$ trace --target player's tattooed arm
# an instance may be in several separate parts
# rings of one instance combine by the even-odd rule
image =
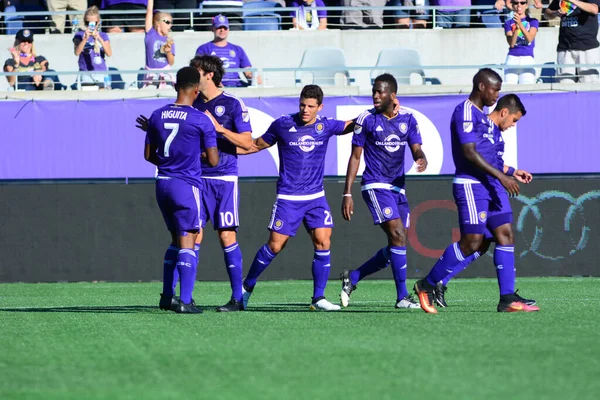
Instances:
[[[358,171],[363,148],[359,146],[353,145],[352,148],[352,152],[348,164],[342,202],[341,210],[343,218],[350,221],[353,213],[354,204],[352,197],[352,186],[356,178]]]
[[[237,149],[237,154],[239,155],[243,155],[252,154],[260,151],[270,147],[273,146],[266,142],[261,138],[256,139],[252,140],[252,144],[250,148],[248,149],[247,150],[239,147]]]
[[[465,157],[479,169],[488,174],[498,179],[502,184],[511,196],[515,196],[519,194],[519,186],[517,182],[510,177],[506,176],[503,172],[489,164],[481,155],[477,150],[474,142],[470,142],[462,144],[462,150]]]
[[[420,173],[425,171],[428,165],[428,162],[426,158],[425,154],[422,149],[421,144],[414,144],[410,146],[413,158],[413,159],[417,165],[416,171]]]

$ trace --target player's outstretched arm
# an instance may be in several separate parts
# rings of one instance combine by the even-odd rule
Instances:
[[[210,112],[209,110],[203,111],[211,120],[217,132],[221,134],[229,141],[236,146],[245,150],[250,150],[252,146],[252,139],[250,131],[237,133],[225,128],[225,127],[218,122]]]
[[[489,164],[476,149],[474,141],[462,144],[462,150],[465,157],[479,169],[489,175],[497,178],[502,184],[511,196],[515,196],[519,194],[519,186],[517,181],[506,175],[503,172]]]
[[[410,146],[413,158],[413,159],[417,165],[416,171],[420,173],[425,171],[428,165],[428,162],[420,144],[414,144]]]
[[[352,153],[349,160],[347,169],[345,185],[343,195],[342,207],[341,208],[343,218],[350,221],[353,213],[353,208],[354,206],[352,196],[352,186],[357,175],[360,163],[360,159],[362,154],[363,148],[359,146],[353,145],[352,149]]]
[[[261,138],[256,139],[251,142],[252,143],[249,149],[245,149],[238,147],[237,150],[237,154],[240,155],[246,155],[255,153],[263,150],[272,146],[266,142]]]
[[[145,132],[149,131],[148,130],[149,119],[145,116],[143,115],[139,115],[136,119],[136,128],[137,128]]]
[[[219,160],[219,156],[218,152],[217,147],[211,147],[206,149],[206,159],[210,166],[214,167],[218,165]]]

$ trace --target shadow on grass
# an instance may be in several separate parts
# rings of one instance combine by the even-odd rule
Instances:
[[[89,313],[154,313],[163,312],[156,306],[148,306],[135,305],[131,306],[82,306],[60,307],[42,307],[20,308],[0,308],[0,312],[19,312],[42,313]]]

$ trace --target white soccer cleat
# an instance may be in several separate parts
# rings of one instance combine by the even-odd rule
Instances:
[[[310,306],[310,310],[314,311],[318,310],[333,311],[341,310],[340,306],[332,303],[327,300],[323,297],[317,301],[312,303]]]
[[[395,308],[400,309],[416,309],[420,308],[420,305],[410,294],[405,297],[397,302],[395,306]]]
[[[242,286],[242,301],[244,309],[244,311],[247,307],[248,301],[252,294],[252,292],[246,290],[244,286]]]
[[[349,270],[344,270],[340,276],[342,283],[342,289],[340,295],[341,304],[344,308],[348,307],[350,301],[350,297],[352,293],[357,287],[351,283],[350,275],[351,271]]]

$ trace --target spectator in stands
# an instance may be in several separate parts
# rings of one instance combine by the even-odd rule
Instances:
[[[43,72],[48,70],[48,61],[42,56],[35,53],[33,41],[33,32],[28,29],[22,29],[17,32],[15,38],[14,47],[9,49],[12,58],[7,59],[4,65],[4,72],[30,72],[33,74],[26,76],[6,76],[7,80],[12,90],[54,90],[55,81],[50,77],[37,74],[35,72]]]
[[[79,71],[86,71],[86,74],[81,74],[81,81],[83,85],[96,85],[103,86],[104,79],[106,75],[104,72],[108,70],[105,59],[106,56],[110,57],[112,54],[112,50],[109,39],[107,34],[98,30],[101,22],[99,11],[95,5],[86,10],[84,17],[84,21],[85,29],[77,32],[73,38],[75,55],[78,56]]]
[[[535,37],[539,28],[539,21],[529,16],[527,0],[512,0],[512,4],[514,8],[514,14],[512,19],[507,19],[504,25],[504,29],[509,46],[509,50],[505,65],[530,65],[535,64],[534,55]],[[505,70],[505,83],[510,84],[535,84],[535,70],[532,68],[512,68]]]
[[[298,10],[290,13],[292,20],[293,28],[301,30],[323,30],[327,29],[327,10],[316,10],[316,7],[325,7],[323,0],[296,0],[291,2],[290,7],[298,7]]]
[[[408,10],[396,10],[393,12],[395,17],[396,28],[403,29],[407,29],[412,26],[413,29],[426,28],[429,17],[429,12],[423,8],[424,9]],[[388,0],[388,6],[403,6],[407,7],[420,6],[429,6],[429,0]]]
[[[600,64],[600,44],[597,38],[598,32],[598,16],[600,0],[572,0],[568,1],[554,0],[544,12],[548,18],[561,17],[557,50],[557,64]],[[598,69],[594,67],[569,67],[558,69],[558,75],[561,83],[581,82],[592,83],[600,82]]]
[[[242,47],[229,43],[227,40],[229,32],[229,22],[226,16],[219,14],[213,18],[212,24],[214,35],[213,41],[205,43],[198,47],[196,54],[197,56],[206,55],[218,56],[223,62],[225,68],[248,68],[252,66],[249,59]],[[226,72],[222,80],[223,85],[228,87],[245,86],[250,86],[252,79],[252,72],[243,72],[248,82],[243,82],[237,72]],[[257,75],[257,83],[261,84],[261,78]]]
[[[242,30],[242,23],[243,11],[242,11],[244,0],[199,0],[202,4],[202,13],[201,17],[203,22],[202,27],[206,30],[210,29],[209,21],[219,14],[228,18],[229,22],[229,30]],[[225,12],[221,11],[210,11],[211,8],[227,8],[231,9]]]
[[[87,0],[47,0],[47,4],[48,10],[52,12],[67,11],[84,11],[87,7]],[[66,15],[62,14],[63,15],[52,15],[51,18],[55,26],[54,27],[58,32],[55,33],[64,33],[65,27]],[[74,15],[68,16],[71,22],[76,16]]]
[[[143,14],[114,14],[106,13],[104,17],[103,23],[107,32],[110,33],[123,33],[125,26],[129,32],[144,32],[143,23]],[[141,10],[145,10],[147,6],[147,0],[102,0],[102,11],[120,11]]]
[[[468,28],[470,24],[471,13],[470,9],[464,7],[471,7],[471,0],[432,0],[432,6],[443,6],[447,8],[437,10],[436,15],[435,26],[441,28]]]
[[[171,14],[159,11],[154,12],[153,8],[154,4],[154,0],[148,0],[145,24],[146,33],[145,38],[146,69],[163,69],[167,70],[171,69],[175,61],[175,45],[171,36],[171,28],[173,20]],[[174,82],[174,76],[170,73],[150,73],[145,76],[145,82],[144,86],[152,85],[156,85],[160,88],[170,85]]]
[[[344,29],[371,28],[383,28],[383,9],[371,9],[363,10],[357,9],[355,10],[342,11],[342,23]],[[343,0],[342,5],[346,7],[373,6],[371,7],[382,7],[386,5],[387,0]]]

